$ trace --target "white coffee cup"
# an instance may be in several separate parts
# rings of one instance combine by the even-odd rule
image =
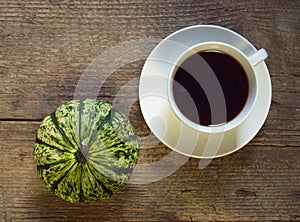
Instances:
[[[255,69],[255,66],[266,59],[268,55],[265,49],[261,49],[249,56],[246,55],[234,46],[221,42],[209,41],[195,45],[182,53],[174,64],[168,77],[168,97],[173,110],[180,119],[187,125],[197,130],[209,133],[213,132],[214,133],[225,132],[237,126],[248,117],[249,114],[252,110],[257,97],[257,75],[259,75]],[[206,126],[193,122],[182,113],[178,107],[174,98],[173,90],[174,82],[174,77],[178,68],[187,58],[200,52],[206,52],[208,51],[219,52],[227,55],[235,59],[243,68],[247,77],[249,90],[248,91],[248,97],[244,106],[240,113],[230,121],[225,123],[214,125]],[[203,81],[198,81],[204,90],[211,106],[212,118],[214,118],[214,114],[219,115],[226,115],[226,104],[222,90],[218,82],[218,79],[214,77],[213,71],[211,70],[211,75]],[[217,101],[210,100],[210,93],[215,95],[217,90],[220,98]],[[211,81],[209,85],[215,87],[210,89],[204,86],[209,83],[204,82],[207,81]],[[199,55],[199,64],[202,58]],[[199,75],[201,75],[201,70],[199,70]],[[192,98],[185,98],[190,100]],[[197,108],[195,104],[195,111]]]

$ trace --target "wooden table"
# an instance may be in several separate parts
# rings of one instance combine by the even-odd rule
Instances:
[[[300,220],[300,75],[299,68],[300,2],[296,0],[242,0],[238,1],[222,0],[199,1],[147,0],[121,1],[45,0],[16,1],[0,0],[0,201],[0,221],[6,222],[25,221],[190,221],[217,220]],[[36,131],[42,119],[66,101],[72,100],[78,83],[85,69],[96,57],[125,42],[153,37],[152,48],[157,44],[156,40],[161,39],[181,28],[196,24],[215,24],[235,30],[247,38],[258,48],[265,48],[269,54],[267,61],[273,85],[273,97],[270,112],[266,122],[255,138],[241,150],[225,157],[214,159],[205,169],[199,169],[199,160],[191,158],[169,177],[147,184],[128,184],[123,190],[104,202],[72,204],[59,199],[55,194],[43,187],[37,176],[32,154]],[[122,95],[123,100],[137,98],[130,111],[130,117],[141,140],[140,164],[153,163],[170,154],[170,150],[148,134],[150,133],[143,119],[137,99],[138,81],[132,81],[130,93]],[[145,61],[143,57],[140,61],[132,61],[115,70],[106,80],[97,96],[101,100],[112,103],[121,88],[132,80],[138,79]],[[107,67],[118,60],[118,53],[107,57]],[[145,47],[143,53],[150,54],[149,48]],[[91,87],[98,86],[91,81]],[[152,149],[142,149],[151,145]],[[145,176],[147,172],[142,172],[141,176]],[[182,158],[179,154],[175,158]]]

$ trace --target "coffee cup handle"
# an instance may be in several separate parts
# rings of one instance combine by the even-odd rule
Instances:
[[[268,56],[268,55],[265,49],[264,50],[263,48],[259,50],[255,53],[249,57],[249,60],[252,65],[255,66],[266,59]]]

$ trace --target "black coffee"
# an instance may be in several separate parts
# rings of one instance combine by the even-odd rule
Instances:
[[[176,104],[182,114],[195,123],[206,126],[220,124],[228,122],[237,116],[243,108],[247,99],[249,86],[245,71],[239,62],[229,55],[220,52],[210,51],[204,51],[192,55],[186,59],[178,69],[175,74],[173,86],[173,93]]]

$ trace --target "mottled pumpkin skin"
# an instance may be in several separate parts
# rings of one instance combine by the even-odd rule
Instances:
[[[138,159],[138,143],[133,126],[125,115],[113,109],[111,105],[94,99],[87,99],[83,100],[73,100],[61,106],[53,113],[45,118],[38,129],[34,149],[34,159],[37,165],[38,174],[45,186],[52,190],[60,197],[65,200],[72,202],[84,201],[88,202],[106,199],[122,188],[129,179],[133,169]]]

